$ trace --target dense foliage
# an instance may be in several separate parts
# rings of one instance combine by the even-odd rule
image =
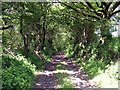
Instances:
[[[31,87],[33,83],[35,78],[34,73],[35,69],[35,65],[33,65],[29,62],[27,62],[29,61],[22,56],[23,55],[18,55],[14,56],[7,54],[3,54],[2,58],[3,62],[2,60],[2,68],[3,68],[2,72],[3,70],[2,75],[2,85],[4,89],[8,89],[12,88],[10,89],[18,88],[16,89],[25,88],[29,88]]]
[[[2,36],[2,47],[0,47],[3,51],[2,59],[3,61],[2,65],[3,71],[2,75],[3,77],[3,88],[27,88],[31,87],[31,86],[34,81],[34,72],[38,70],[43,70],[45,64],[51,60],[53,54],[59,51],[64,51],[66,55],[70,58],[75,60],[77,64],[84,68],[87,74],[92,78],[96,76],[100,77],[104,75],[100,71],[105,73],[105,75],[111,75],[112,78],[116,78],[116,71],[119,69],[115,66],[119,58],[120,54],[120,47],[119,40],[120,42],[119,35],[116,37],[112,37],[112,33],[117,31],[118,23],[120,19],[119,11],[120,1],[116,2],[79,2],[81,3],[73,2],[55,2],[57,3],[51,2],[2,2],[2,19],[0,22],[3,26],[0,26],[0,33]],[[63,80],[65,83],[61,82],[67,87],[72,84],[68,84],[69,81]],[[58,66],[57,69],[62,68]],[[113,65],[110,63],[113,62]],[[111,69],[115,69],[114,71]]]
[[[100,48],[96,48],[97,43],[96,45],[96,43],[92,43],[92,45],[88,46],[87,49],[86,54],[88,54],[82,57],[83,56],[79,56],[79,57],[77,60],[78,64],[79,62],[81,66],[82,65],[86,71],[91,77],[91,78],[97,75],[99,71],[100,70],[104,70],[106,69],[106,65],[110,64],[110,62],[114,62],[118,61],[119,52],[118,50],[119,42],[118,44],[119,40],[118,38],[113,38],[112,42],[110,42],[106,43],[109,45],[103,46]],[[79,55],[84,53],[82,52],[82,50],[80,54],[79,52]]]

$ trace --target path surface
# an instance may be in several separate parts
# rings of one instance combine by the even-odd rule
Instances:
[[[73,62],[75,61],[68,59],[70,58],[65,57],[64,52],[59,52],[54,55],[53,56],[51,62],[50,62],[46,64],[43,72],[37,72],[36,75],[36,82],[34,86],[32,87],[35,88],[57,88],[56,85],[57,87],[58,80],[55,74],[58,73],[66,73],[68,74],[71,81],[72,84],[73,82],[73,86],[76,88],[82,88],[80,89],[90,88],[95,88],[97,87],[94,82],[91,81],[82,69],[78,69],[81,67],[77,67],[79,66]],[[56,70],[56,68],[58,64],[61,64],[62,65],[62,69],[58,70]]]

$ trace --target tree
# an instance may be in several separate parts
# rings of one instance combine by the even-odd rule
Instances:
[[[78,13],[83,15],[84,16],[92,17],[96,19],[100,19],[104,18],[105,19],[109,19],[116,14],[120,12],[120,10],[116,10],[120,4],[120,1],[116,2],[89,2],[86,0],[86,2],[82,2],[78,3],[74,2],[70,3],[66,3],[60,2],[62,4],[66,6],[71,9],[72,9]],[[80,11],[83,10],[85,11]]]

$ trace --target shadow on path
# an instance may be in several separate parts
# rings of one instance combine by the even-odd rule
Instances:
[[[45,65],[44,71],[42,72],[37,72],[36,75],[36,81],[33,87],[34,88],[57,88],[58,79],[57,78],[55,74],[58,73],[67,73],[69,75],[69,79],[70,79],[74,87],[77,88],[83,89],[88,88],[97,88],[97,87],[94,82],[92,82],[84,71],[85,70],[79,69],[80,67],[70,59],[66,57],[65,58],[64,52],[60,51],[62,52],[59,52],[52,56],[52,58],[51,62],[50,62],[46,64]]]

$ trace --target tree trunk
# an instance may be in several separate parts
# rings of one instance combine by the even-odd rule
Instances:
[[[43,29],[43,37],[42,44],[42,48],[41,49],[43,50],[45,45],[45,41],[46,31],[46,27],[45,29],[46,25],[46,16],[44,16]]]
[[[24,44],[24,51],[25,57],[28,57],[29,50],[28,43],[28,35],[24,35],[23,30],[23,12],[21,10],[20,23],[20,32],[22,36]]]
[[[28,57],[29,49],[29,42],[28,35],[23,35],[24,45],[24,49],[25,57]]]

